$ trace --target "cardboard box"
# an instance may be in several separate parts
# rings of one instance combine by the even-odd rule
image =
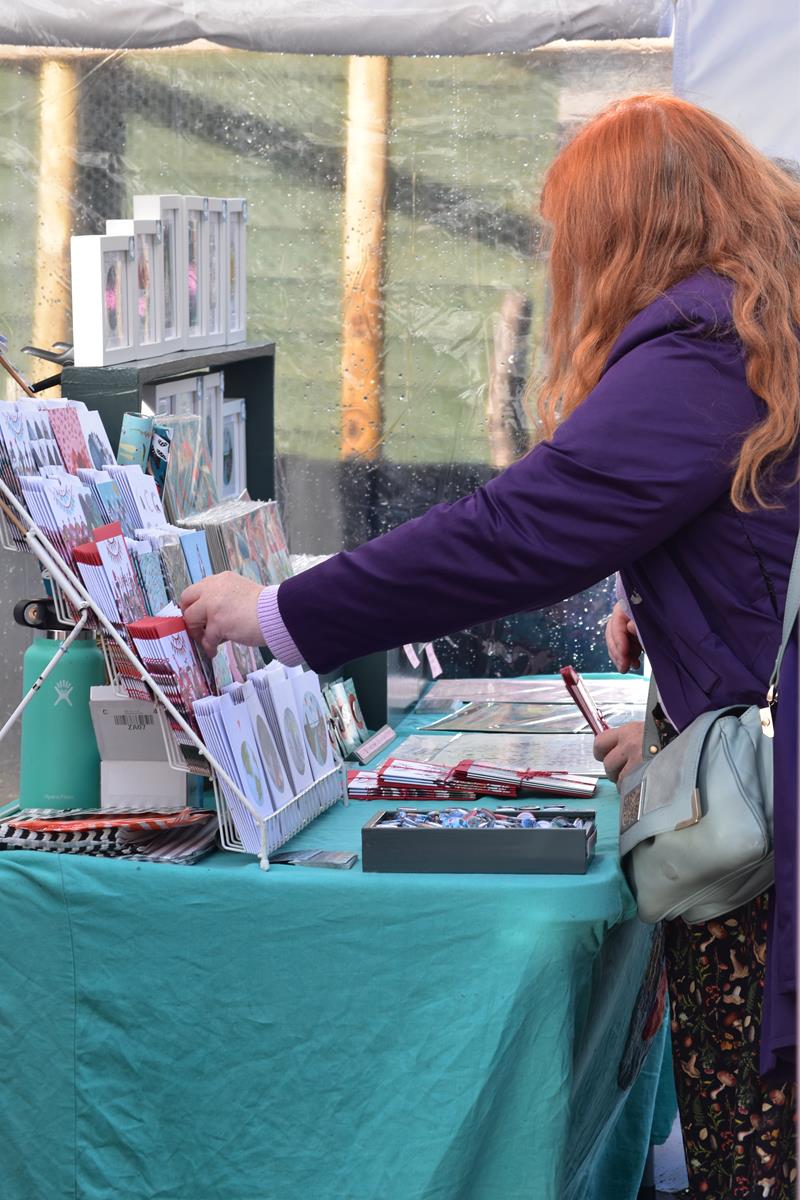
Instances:
[[[101,808],[123,807],[147,810],[171,810],[185,806],[187,802],[187,774],[172,768],[169,764],[155,703],[119,695],[112,686],[97,686],[90,690],[90,710],[101,759]]]

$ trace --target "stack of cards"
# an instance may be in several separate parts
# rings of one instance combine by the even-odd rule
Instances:
[[[171,814],[116,811],[111,815],[93,810],[24,809],[6,819],[0,826],[0,848],[98,855],[109,857],[136,857],[141,860],[191,864],[215,847],[218,826],[214,813],[187,808]]]
[[[588,797],[594,795],[596,778],[560,772],[530,772],[510,770],[488,764],[465,760],[453,766],[391,757],[376,771],[352,771],[348,773],[348,794],[354,799],[410,802],[421,800],[472,803],[483,797],[515,799],[523,792],[539,792],[567,797]]]
[[[165,416],[160,419],[160,425],[171,432],[163,495],[166,512],[170,522],[176,523],[216,504],[218,497],[216,483],[204,440],[200,416],[187,415],[183,416]]]
[[[127,632],[142,662],[153,677],[157,679],[175,707],[189,724],[196,728],[193,711],[194,702],[210,695],[208,683],[194,643],[189,635],[181,616],[144,617],[127,625]],[[179,740],[186,740],[180,729],[174,728]]]
[[[119,522],[126,537],[133,537],[134,527],[131,523],[129,510],[118,483],[112,478],[107,469],[78,469],[78,477],[91,491],[104,523]]]
[[[5,484],[17,497],[25,502],[20,481],[22,477],[57,477],[76,474],[78,470],[100,467],[114,460],[98,413],[89,411],[83,403],[66,400],[21,399],[0,404],[0,474]],[[16,544],[22,544],[21,539],[15,538]]]
[[[148,612],[146,603],[126,541],[119,524],[113,523],[93,530],[93,536],[113,598],[123,624],[128,625],[147,616]]]
[[[108,475],[115,482],[122,497],[131,530],[165,527],[168,522],[154,478],[145,474],[139,465],[112,465],[107,468]]]
[[[180,522],[186,528],[205,530],[214,572],[219,573],[230,570],[263,584],[277,584],[290,577],[292,573],[286,542],[276,502],[240,499],[225,501]]]
[[[261,817],[266,818],[277,811],[278,805],[269,783],[269,772],[262,756],[262,750],[253,725],[249,706],[244,701],[237,704],[231,694],[225,693],[195,702],[194,711],[205,744],[251,803]],[[261,826],[224,780],[219,782],[237,832],[246,851],[257,855],[261,849]]]
[[[299,668],[287,670],[277,662],[253,672],[244,683],[233,683],[225,687],[221,696],[208,698],[195,705],[195,714],[205,742],[261,815],[275,814],[279,832],[283,832],[280,813],[287,803],[336,767],[337,761],[331,742],[317,675]],[[242,843],[249,852],[257,853],[261,845],[258,824],[223,782],[223,792]]]
[[[348,757],[367,739],[368,732],[357,696],[354,681],[350,679],[339,679],[325,686],[322,692],[328,711],[337,746],[344,758]]]
[[[73,565],[75,549],[89,539],[91,529],[102,519],[90,489],[74,476],[64,474],[53,477],[20,475],[19,482],[23,499],[31,515],[67,564]]]
[[[149,540],[132,540],[127,543],[130,554],[145,601],[148,615],[155,616],[170,603],[170,599],[166,588],[160,555]]]
[[[102,562],[97,545],[93,540],[76,547],[74,554],[74,565],[89,595],[108,621],[117,626],[122,626],[122,618]]]
[[[509,786],[516,787],[518,791],[548,793],[569,797],[581,798],[593,796],[596,788],[596,778],[575,773],[554,771],[517,770],[471,760],[464,760],[452,767],[451,778],[472,787],[478,787],[481,795],[500,795],[509,794],[499,789]]]

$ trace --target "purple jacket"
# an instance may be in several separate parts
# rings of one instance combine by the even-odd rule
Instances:
[[[790,482],[797,457],[783,467],[775,490],[781,508],[740,513],[729,502],[732,464],[744,435],[763,415],[763,405],[746,384],[742,349],[730,325],[731,284],[707,270],[678,284],[636,316],[617,339],[598,385],[553,437],[467,498],[445,504],[350,552],[344,552],[281,585],[277,600],[284,623],[312,669],[325,671],[361,654],[435,637],[525,609],[549,606],[620,570],[670,719],[681,729],[700,713],[731,703],[751,703],[762,699],[779,645],[780,625],[798,522],[798,487]]]

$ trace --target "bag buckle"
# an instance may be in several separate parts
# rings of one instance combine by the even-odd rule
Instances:
[[[772,716],[772,711],[777,701],[777,687],[774,683],[769,686],[766,698],[767,702],[766,706],[759,709],[759,715],[762,732],[765,737],[774,738],[774,726]]]

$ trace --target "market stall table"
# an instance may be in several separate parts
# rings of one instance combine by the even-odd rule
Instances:
[[[617,794],[603,781],[597,792],[598,848],[587,876],[387,875],[275,865],[265,874],[253,859],[223,852],[187,868],[30,852],[0,854],[0,898],[7,928],[0,980],[3,1062],[14,1100],[6,1118],[2,1173],[4,1200],[106,1200],[110,1195],[143,1200],[634,1200],[647,1153],[664,1043],[663,1028],[652,1040],[641,1074],[627,1091],[618,1085],[618,1071],[650,946],[651,930],[639,923],[616,856]],[[337,850],[360,850],[360,828],[379,804],[336,805],[292,843]]]

